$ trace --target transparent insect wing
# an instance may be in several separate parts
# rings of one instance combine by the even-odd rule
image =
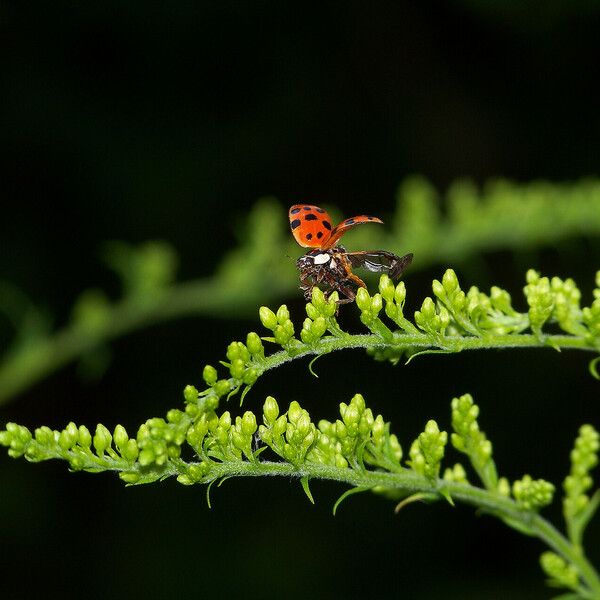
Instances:
[[[331,231],[331,234],[323,248],[332,248],[344,233],[355,226],[367,223],[383,223],[383,221],[379,218],[367,215],[361,215],[345,219]]]
[[[382,251],[369,251],[346,253],[346,256],[353,267],[362,267],[369,271],[379,273],[388,273],[392,279],[397,279],[410,264],[413,257],[412,253],[400,257],[392,253],[380,250]]]
[[[290,227],[295,238],[299,245],[310,248],[325,248],[330,247],[329,242],[332,230],[332,222],[328,213],[323,209],[314,205],[298,204],[292,206],[289,210],[289,219]]]

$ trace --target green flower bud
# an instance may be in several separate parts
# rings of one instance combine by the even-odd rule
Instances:
[[[328,297],[326,305],[323,307],[322,312],[323,316],[328,317],[333,317],[336,313],[338,308],[339,296],[338,291],[333,291]]]
[[[316,286],[312,288],[312,295],[311,302],[320,315],[323,311],[326,308],[327,302],[325,298],[324,293]]]
[[[258,334],[254,332],[250,332],[247,336],[246,347],[247,345],[248,350],[252,356],[264,357],[264,347],[260,338]]]
[[[397,285],[395,290],[394,299],[396,303],[399,307],[403,307],[406,297],[406,292],[405,283],[401,280]]]
[[[230,384],[228,380],[223,379],[216,382],[213,387],[214,392],[216,393],[219,398],[230,392],[231,388]]]
[[[226,355],[229,361],[232,361],[238,358],[240,358],[240,350],[237,342],[234,341],[229,344],[226,353]]]
[[[64,450],[69,450],[76,444],[77,440],[77,428],[73,422],[68,424],[73,427],[68,427],[60,432],[58,442],[59,446]]]
[[[300,336],[303,343],[309,344],[314,341],[312,331],[312,322],[310,318],[306,318],[303,323],[303,327],[300,333]]]
[[[506,477],[502,477],[498,479],[496,491],[502,496],[509,497],[511,492],[510,483]]]
[[[184,394],[184,399],[186,403],[193,403],[197,402],[198,398],[198,391],[195,387],[191,385],[187,385],[184,389],[183,396]],[[215,374],[216,376],[216,371]]]
[[[321,315],[320,314],[319,312],[312,303],[308,303],[307,305],[306,303],[306,311],[307,315],[310,320],[314,320]]]
[[[247,436],[252,436],[257,430],[257,424],[255,415],[251,411],[246,411],[243,416],[241,426],[242,433]]]
[[[134,484],[138,482],[142,476],[138,473],[134,472],[121,472],[123,473],[119,473],[119,477],[126,483],[130,484]]]
[[[122,425],[118,424],[115,428],[113,436],[114,441],[117,448],[122,455],[123,448],[125,448],[129,440],[129,437],[125,429]]]
[[[135,462],[138,456],[139,452],[136,440],[134,439],[129,439],[126,445],[122,448],[121,453],[123,457],[127,460],[131,462]]]
[[[225,411],[219,418],[218,425],[218,427],[223,429],[228,431],[231,427],[231,416],[229,411]]]
[[[217,381],[218,377],[217,371],[214,367],[210,365],[206,365],[203,370],[203,379],[207,385],[211,386]],[[188,386],[191,387],[193,386]]]
[[[274,330],[278,323],[277,317],[274,312],[267,307],[263,306],[259,309],[259,315],[261,322],[265,328],[270,330]]]
[[[452,269],[447,269],[444,274],[442,280],[442,284],[444,289],[451,298],[459,288],[459,284],[458,279],[454,270]]]
[[[80,446],[85,448],[89,448],[92,442],[92,438],[90,433],[86,426],[80,425],[78,431],[78,438]]]
[[[529,475],[525,475],[522,479],[514,482],[512,488],[513,495],[519,506],[526,510],[532,510],[536,511],[551,503],[555,488],[551,483],[543,480],[533,480]]]
[[[296,423],[301,416],[302,416],[303,410],[297,401],[292,401],[289,406],[288,413],[288,420],[293,423]]]
[[[460,483],[468,483],[466,472],[464,468],[460,463],[456,463],[452,468],[446,468],[443,475],[444,480]]]
[[[46,426],[41,427],[36,429],[34,433],[36,441],[42,445],[46,446],[51,444],[54,440],[54,432],[50,428]],[[8,426],[12,424],[10,423],[6,426],[8,430]]]
[[[423,302],[421,309],[421,313],[426,320],[431,320],[436,315],[436,311],[435,304],[431,298],[432,297],[426,297]]]
[[[139,464],[144,467],[151,465],[154,462],[156,457],[152,448],[144,448],[139,454],[138,459]]]
[[[442,283],[437,280],[434,279],[432,283],[432,290],[435,296],[439,298],[444,298],[445,296],[445,291],[443,286]]]
[[[315,339],[317,340],[321,338],[327,330],[327,322],[324,317],[319,317],[312,323],[312,332]]]
[[[553,552],[547,551],[542,554],[540,558],[540,563],[543,570],[550,578],[551,585],[557,585],[573,589],[577,589],[579,581],[577,569],[572,565],[568,564],[562,557]]]
[[[389,447],[392,456],[396,461],[399,464],[402,458],[403,454],[401,446],[397,437],[395,434],[390,434],[389,439]]]
[[[395,290],[394,284],[388,275],[384,274],[380,277],[379,284],[379,291],[382,297],[388,302],[393,302]]]
[[[273,429],[273,436],[279,437],[284,434],[287,428],[288,423],[286,418],[283,414],[276,419],[272,429]]]
[[[276,401],[272,396],[268,396],[265,401],[263,408],[264,421],[266,425],[273,424],[279,415],[279,409],[278,405]]]
[[[260,373],[258,369],[254,367],[250,367],[244,371],[242,378],[243,384],[250,386],[254,384],[258,378]]]
[[[364,312],[369,311],[371,306],[371,301],[370,296],[366,288],[360,287],[357,291],[356,297],[355,301],[360,310]]]
[[[370,310],[376,317],[383,307],[383,302],[381,294],[377,293],[372,297],[371,301],[371,305]]]
[[[239,358],[236,359],[231,362],[230,370],[231,376],[235,379],[241,379],[245,369],[245,364],[243,360]]]
[[[491,302],[493,307],[498,310],[508,315],[515,315],[516,313],[512,307],[510,294],[506,291],[498,287],[495,286],[491,288],[490,297]]]
[[[286,305],[281,305],[278,310],[276,315],[277,317],[278,323],[283,326],[286,322],[290,320],[290,314],[288,309]]]
[[[93,444],[97,454],[100,458],[103,456],[105,451],[109,448],[112,441],[112,437],[110,433],[106,427],[102,424],[98,424],[96,428],[95,434],[93,438]]]

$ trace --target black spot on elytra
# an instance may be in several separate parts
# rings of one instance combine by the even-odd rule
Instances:
[[[374,220],[374,217],[370,216],[367,216],[367,219],[370,221]]]
[[[294,219],[294,220],[290,222],[291,229],[293,230],[299,226],[300,226],[301,222],[299,219]]]
[[[356,221],[352,218],[350,218],[345,221],[346,226],[347,225],[354,224],[355,222]]]
[[[317,220],[317,216],[311,213],[306,215],[304,217],[306,221],[310,221]]]
[[[290,211],[290,214],[296,214],[300,212],[300,208],[295,208]]]
[[[322,223],[325,228],[329,230],[332,228],[330,222],[326,221],[328,220],[323,220]]]
[[[320,214],[325,213],[325,210],[320,208],[316,208],[317,212],[322,213]]]
[[[323,237],[323,234],[320,230],[317,234],[317,238],[320,239]]]
[[[308,206],[305,206],[303,207],[305,211],[309,211],[312,209]]]
[[[312,233],[308,233],[306,236],[306,240],[311,240],[313,236]]]

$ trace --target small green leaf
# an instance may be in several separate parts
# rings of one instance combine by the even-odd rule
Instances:
[[[370,487],[354,487],[356,488],[351,488],[339,496],[333,507],[332,513],[335,517],[338,508],[345,499],[355,494],[361,493],[373,489]]]
[[[300,481],[303,489],[306,495],[312,504],[315,504],[309,485],[309,476],[305,476],[300,479]]]

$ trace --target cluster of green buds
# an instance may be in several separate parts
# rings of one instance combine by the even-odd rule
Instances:
[[[548,585],[555,587],[563,587],[576,590],[579,583],[579,578],[577,570],[574,566],[568,563],[561,557],[555,553],[550,551],[545,551],[540,558],[540,564],[543,570],[549,578]],[[566,594],[565,598],[570,597]]]
[[[36,462],[58,458],[66,460],[73,470],[97,471],[118,468],[122,479],[129,483],[139,478],[136,464],[139,454],[139,447],[137,441],[129,438],[124,427],[117,424],[113,434],[102,424],[98,424],[93,435],[87,427],[70,422],[63,430],[53,430],[45,426],[35,429],[33,436],[27,427],[8,422],[5,430],[0,433],[0,444],[9,448],[9,455],[16,458],[22,456],[32,462]]]
[[[456,462],[453,467],[449,467],[444,470],[443,479],[447,481],[467,484],[468,480],[466,472],[462,464]]]
[[[597,431],[589,424],[581,427],[570,456],[571,460],[570,474],[564,479],[563,486],[565,494],[563,502],[563,510],[570,538],[577,544],[581,543],[583,532],[587,524],[600,504],[600,491],[596,492],[592,499],[587,495],[593,484],[593,480],[589,472],[598,464],[598,452],[600,448],[600,437]]]
[[[406,298],[406,288],[403,281],[398,282],[395,287],[393,282],[388,275],[384,274],[380,277],[379,284],[379,291],[385,303],[385,314],[401,328],[408,333],[414,333],[417,331],[414,325],[404,317],[404,306]]]
[[[291,403],[286,414],[279,415],[279,406],[274,398],[268,397],[263,408],[264,424],[258,428],[260,439],[276,453],[287,461],[296,466],[303,463],[309,450],[315,441],[317,436],[316,426],[312,423],[309,413],[295,401]]]
[[[399,469],[402,456],[402,450],[397,437],[389,432],[389,423],[385,423],[381,415],[375,417],[370,409],[366,407],[364,399],[361,394],[357,394],[351,399],[350,404],[340,403],[340,418],[333,422],[322,419],[319,423],[319,434],[316,445],[307,458],[314,462],[342,466],[349,466],[353,468],[364,469],[364,463],[390,470]]]
[[[596,274],[596,287],[593,292],[594,296],[594,300],[590,307],[585,307],[582,312],[582,319],[589,332],[589,341],[600,347],[600,270]]]
[[[450,324],[450,316],[449,312],[445,307],[435,303],[432,298],[428,296],[424,299],[420,310],[414,311],[415,322],[420,329],[437,338],[445,335],[446,330]]]
[[[529,306],[529,318],[531,329],[536,335],[541,336],[541,331],[543,326],[550,318],[554,310],[555,300],[548,277],[541,277],[539,273],[530,268],[526,275],[527,284],[524,288],[524,292]]]
[[[307,317],[304,321],[300,336],[303,343],[311,345],[319,341],[328,329],[335,331],[339,330],[335,317],[339,296],[337,292],[333,292],[326,300],[324,293],[316,286],[312,290],[312,297],[311,302],[307,303],[306,308]]]
[[[590,345],[600,348],[600,271],[596,275],[597,289],[594,290],[594,300],[590,307],[580,307],[581,293],[573,280],[569,278],[564,280],[558,277],[542,277],[535,270],[529,270],[526,276],[527,284],[524,289],[529,307],[529,318],[532,331],[540,336],[543,325],[550,320],[557,322],[563,331],[575,335],[584,336]]]
[[[139,448],[139,462],[142,467],[147,467],[155,465],[161,467],[169,461],[180,457],[182,445],[185,441],[187,432],[190,426],[190,417],[181,411],[173,409],[168,412],[166,420],[158,417],[149,419],[139,427],[137,435],[137,444]]]
[[[537,511],[551,503],[552,501],[555,489],[554,485],[547,481],[540,479],[534,480],[528,475],[524,475],[522,479],[514,481],[512,487],[512,493],[519,507],[525,510]]]
[[[229,369],[231,377],[219,379],[217,369],[211,365],[205,365],[202,376],[208,388],[201,392],[191,385],[186,386],[184,390],[184,397],[187,405],[186,410],[192,417],[196,417],[205,412],[213,411],[218,407],[220,399],[226,395],[231,396],[245,386],[245,391],[242,395],[242,399],[258,378],[262,374],[265,357],[264,347],[260,337],[255,331],[247,334],[246,343],[235,341],[229,344],[226,355],[228,360],[220,363]]]
[[[409,463],[412,469],[417,473],[433,480],[438,477],[448,438],[447,432],[440,430],[435,420],[429,420],[426,425],[424,430],[411,445],[410,452],[410,459]]]
[[[382,295],[380,293],[376,293],[371,297],[367,289],[363,287],[358,289],[356,297],[356,303],[361,312],[361,321],[368,326],[372,324],[378,316],[383,307]]]
[[[469,393],[451,400],[451,419],[454,432],[451,436],[452,445],[459,451],[467,455],[477,474],[487,489],[496,490],[498,483],[498,478],[495,464],[492,458],[492,444],[487,438],[484,432],[480,430],[478,422],[479,408]]]
[[[230,462],[246,460],[254,462],[259,452],[253,449],[254,436],[258,428],[255,415],[251,411],[246,411],[243,416],[237,416],[234,422],[228,410],[219,416],[215,412],[203,413],[187,430],[187,440],[202,462],[185,465],[184,470],[178,477],[179,482],[186,485],[190,485],[199,482],[212,480],[215,463],[215,459],[220,462]]]
[[[290,318],[290,314],[286,305],[281,305],[276,313],[264,305],[259,309],[259,315],[261,322],[265,328],[273,331],[273,336],[270,340],[285,348],[294,338],[294,326]]]
[[[473,285],[466,293],[461,289],[457,276],[453,269],[447,269],[441,281],[434,280],[432,284],[433,293],[437,299],[440,318],[437,328],[447,327],[447,334],[465,333],[477,336],[489,334],[503,335],[522,330],[526,327],[527,323],[521,314],[514,310],[511,303],[511,298],[508,292],[496,286],[492,287],[488,296]],[[447,318],[442,308],[446,309],[449,314],[449,327],[446,323]],[[430,314],[432,307],[428,307]]]

